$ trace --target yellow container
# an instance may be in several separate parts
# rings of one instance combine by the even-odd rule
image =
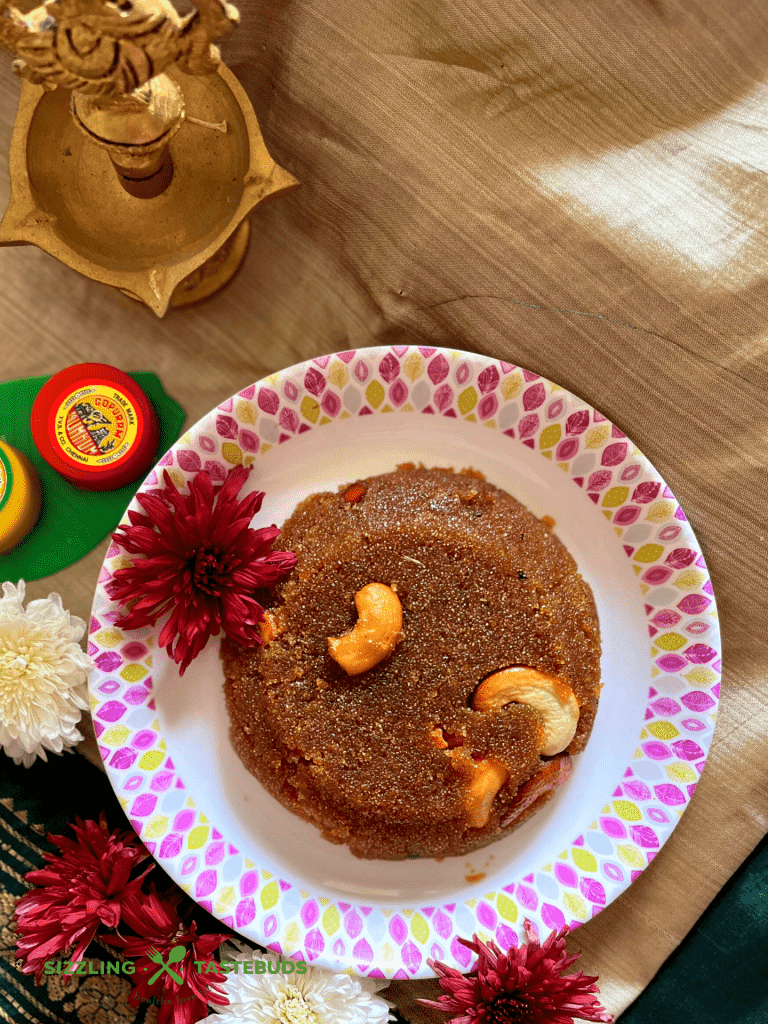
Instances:
[[[0,440],[0,554],[6,553],[19,544],[31,531],[38,519],[41,508],[41,489],[39,477],[35,468],[24,454],[6,442]]]

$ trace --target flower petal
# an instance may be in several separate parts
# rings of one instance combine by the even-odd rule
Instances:
[[[164,470],[164,488],[140,493],[137,498],[146,515],[132,512],[113,537],[128,553],[146,556],[116,571],[106,586],[108,594],[125,609],[116,625],[133,629],[151,626],[168,614],[157,641],[184,671],[209,640],[223,629],[240,644],[259,643],[258,623],[263,619],[263,609],[252,592],[281,580],[295,566],[295,555],[270,549],[280,530],[275,526],[252,529],[250,523],[263,502],[264,492],[253,492],[238,502],[237,496],[252,470],[241,466],[232,468],[222,484],[215,487],[207,471],[199,471],[191,481],[187,493],[181,493]]]

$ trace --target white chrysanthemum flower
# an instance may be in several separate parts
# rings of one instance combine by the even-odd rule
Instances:
[[[388,1004],[373,993],[389,984],[386,980],[353,977],[307,966],[307,973],[244,974],[241,967],[227,974],[224,987],[230,1005],[219,1007],[200,1024],[313,1024],[386,1024],[391,1018]],[[220,953],[221,962],[263,959],[274,965],[280,963],[280,958],[270,953],[262,954],[234,941],[223,947]]]
[[[24,609],[25,583],[20,580],[17,587],[8,582],[2,584],[3,596],[0,600],[0,744],[15,763],[29,767],[38,756],[47,761],[46,750],[58,753],[83,739],[76,727],[88,705],[86,686],[87,674],[94,666],[78,644],[87,627],[84,621],[65,610],[58,594],[32,601]]]

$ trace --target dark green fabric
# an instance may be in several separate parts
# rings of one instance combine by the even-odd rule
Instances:
[[[105,809],[111,827],[131,830],[106,776],[78,754],[49,755],[48,763],[38,760],[29,769],[16,765],[0,752],[0,1020],[24,1024],[96,1024],[97,1019],[107,1020],[114,1009],[113,1020],[128,1024],[143,1024],[148,1007],[145,1003],[127,1018],[123,1006],[113,1004],[113,992],[121,990],[124,996],[129,987],[126,980],[71,978],[69,991],[57,991],[62,979],[45,978],[39,987],[31,976],[23,974],[14,962],[14,939],[9,926],[12,907],[11,898],[18,898],[27,890],[22,876],[30,870],[44,866],[43,853],[59,851],[31,825],[43,824],[45,833],[72,835],[68,826],[76,817],[95,818]],[[94,947],[93,956],[112,961],[112,954]],[[91,990],[96,984],[105,990],[101,993]],[[79,991],[86,980],[89,988]]]
[[[31,825],[43,823],[46,833],[71,835],[68,825],[77,817],[96,819],[103,810],[111,828],[130,830],[130,826],[113,792],[106,775],[77,754],[49,755],[48,763],[38,760],[29,769],[16,765],[0,752],[0,1023],[29,1024],[142,1024],[149,1007],[146,1003],[134,1012],[122,1002],[113,1007],[114,994],[117,989],[113,978],[71,979],[74,990],[58,999],[54,979],[43,978],[44,985],[36,986],[32,977],[22,974],[13,961],[14,940],[8,927],[12,898],[19,898],[26,890],[22,875],[36,867],[43,867],[43,852],[59,852]],[[194,918],[201,933],[226,931],[213,917],[196,907]],[[161,890],[174,884],[158,867],[152,879]],[[113,960],[115,956],[95,945],[90,952],[96,959]],[[93,988],[103,987],[103,993],[80,990],[85,981]],[[402,1024],[408,1023],[398,1014],[395,1019]],[[130,987],[123,981],[123,994]]]
[[[38,393],[49,376],[0,382],[0,437],[24,453],[34,465],[40,477],[43,496],[43,505],[39,520],[29,536],[10,552],[0,555],[0,580],[15,582],[20,579],[31,581],[52,575],[83,557],[114,530],[140,484],[140,480],[113,491],[91,492],[75,487],[49,466],[36,450],[31,431],[31,408]],[[177,402],[166,394],[158,377],[153,373],[129,374],[146,393],[156,410],[160,425],[159,455],[165,452],[177,439],[185,421],[185,412]]]
[[[662,967],[652,982],[620,1018],[620,1024],[766,1024],[768,1017],[768,839],[766,836],[717,896],[691,932]]]
[[[80,755],[70,752],[59,756],[49,753],[47,762],[37,759],[30,768],[15,765],[5,754],[0,754],[2,777],[0,784],[0,799],[13,801],[14,812],[26,811],[29,824],[44,824],[46,834],[68,834],[68,825],[77,818],[97,818],[101,810],[106,810],[112,828],[131,829],[106,775]],[[42,837],[33,833],[46,850],[53,852],[56,848],[43,841]]]

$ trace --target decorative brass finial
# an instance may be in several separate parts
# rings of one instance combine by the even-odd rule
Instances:
[[[0,42],[19,56],[13,67],[21,77],[49,89],[58,86],[86,94],[105,96],[128,95],[175,63],[187,74],[209,74],[217,69],[221,56],[211,41],[227,36],[240,19],[236,8],[223,0],[195,0],[195,11],[182,18],[167,0],[49,0],[26,15],[0,1]]]

